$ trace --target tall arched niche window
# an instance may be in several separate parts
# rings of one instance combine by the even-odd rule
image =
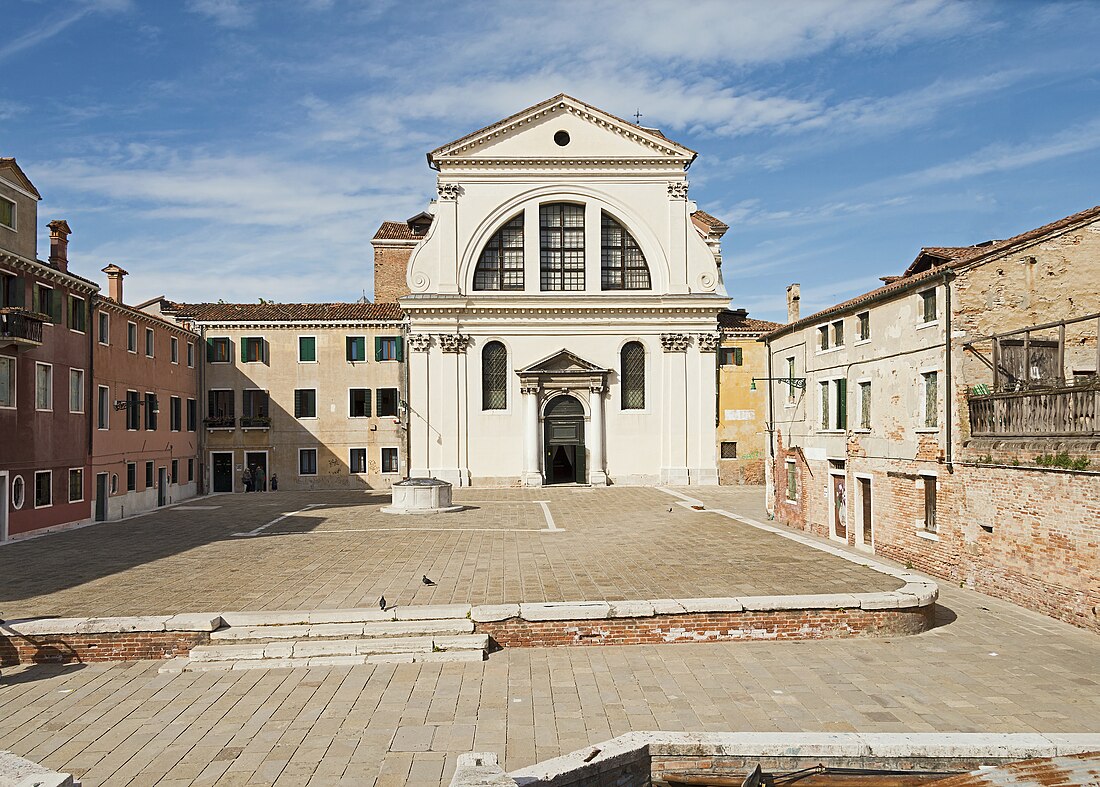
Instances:
[[[581,291],[585,289],[584,205],[564,203],[555,203],[540,206],[540,287],[542,291]]]
[[[603,211],[601,225],[601,250],[602,290],[639,290],[651,288],[650,272],[644,256],[632,235],[617,221]]]
[[[482,351],[482,368],[483,410],[503,410],[507,408],[507,396],[508,374],[507,350],[500,341],[491,341],[485,345]]]
[[[645,350],[640,342],[633,341],[624,345],[621,351],[620,384],[621,390],[621,410],[645,409]]]
[[[504,290],[524,290],[523,213],[520,213],[498,230],[485,245],[479,257],[474,276],[474,290],[481,291]]]

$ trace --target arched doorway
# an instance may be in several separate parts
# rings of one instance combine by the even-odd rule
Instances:
[[[560,395],[551,400],[544,412],[545,439],[544,464],[543,471],[546,484],[586,483],[585,459],[584,412],[580,402],[571,395]]]

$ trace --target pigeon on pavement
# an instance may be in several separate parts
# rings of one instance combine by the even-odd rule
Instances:
[[[387,603],[384,595],[379,598],[379,606],[382,611],[386,610]]]
[[[437,584],[425,575],[421,578],[424,585],[433,586]]]

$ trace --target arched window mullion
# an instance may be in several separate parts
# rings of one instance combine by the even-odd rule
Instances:
[[[507,409],[508,372],[507,351],[503,344],[497,341],[491,341],[483,348],[482,359],[483,410],[502,410]]]
[[[643,253],[632,235],[616,220],[604,211],[601,221],[601,284],[603,290],[651,290],[651,281],[649,269]]]
[[[509,290],[524,290],[524,284],[524,230],[523,225],[524,219],[522,211],[497,231],[486,244],[479,257],[474,276],[474,291]]]
[[[583,291],[585,287],[585,256],[584,205],[568,203],[554,203],[540,206],[540,290],[545,291]]]
[[[645,409],[645,371],[645,351],[641,343],[635,341],[625,344],[620,352],[621,365],[620,372],[621,410],[640,410]]]

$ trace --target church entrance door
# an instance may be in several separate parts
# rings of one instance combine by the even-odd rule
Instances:
[[[554,398],[546,409],[544,418],[545,426],[544,478],[546,484],[586,483],[584,425],[583,409],[579,401],[573,397],[567,395]]]

